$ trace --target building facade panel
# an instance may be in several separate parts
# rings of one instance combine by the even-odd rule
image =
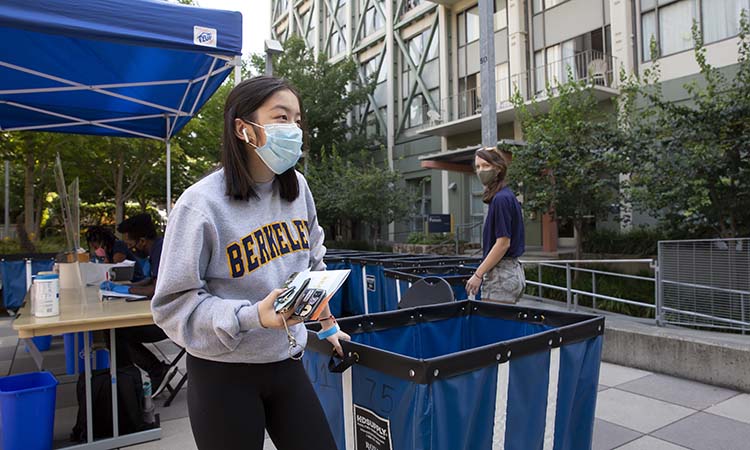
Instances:
[[[323,53],[332,63],[350,57],[359,62],[361,80],[376,80],[376,88],[366,103],[352,113],[351,119],[383,143],[389,166],[402,173],[418,195],[413,218],[391,227],[391,238],[402,241],[409,230],[418,230],[426,214],[449,212],[457,224],[481,223],[483,211],[476,176],[468,173],[423,168],[420,157],[478,146],[481,140],[479,113],[482,102],[480,91],[479,13],[476,0],[271,0],[272,27],[271,37],[283,41],[293,34],[304,37],[307,45]],[[618,71],[641,74],[652,64],[649,48],[653,38],[660,56],[664,93],[677,102],[687,98],[682,86],[699,72],[692,53],[691,21],[697,21],[706,41],[708,62],[731,70],[737,59],[739,10],[750,7],[750,0],[494,0],[495,76],[499,139],[523,139],[509,97],[517,88],[525,100],[544,92],[545,84],[566,80],[570,76],[602,87],[603,109],[617,92]],[[541,245],[541,219],[535,218],[527,223],[527,245]],[[479,229],[469,227],[462,238],[478,239]]]

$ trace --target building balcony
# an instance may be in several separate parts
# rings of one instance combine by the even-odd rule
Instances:
[[[554,85],[572,80],[582,82],[591,87],[594,95],[600,101],[620,95],[617,86],[616,62],[614,57],[595,50],[588,50],[560,60],[551,62],[532,71],[514,75],[498,80],[495,87],[496,94],[497,124],[514,122],[516,115],[511,98],[518,92],[528,105],[535,99],[541,113],[547,112],[548,105],[548,93],[546,89],[547,84]],[[440,111],[425,110],[427,120],[418,133],[426,135],[441,136],[449,136],[481,130],[481,112],[482,108],[481,87],[465,90],[441,100]]]

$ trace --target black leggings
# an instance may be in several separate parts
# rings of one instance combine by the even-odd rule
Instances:
[[[278,450],[335,450],[336,446],[324,413],[301,362],[289,359],[274,363],[258,364],[225,363],[206,360],[187,355],[189,417],[195,441],[199,450],[234,450],[263,450],[265,428]]]

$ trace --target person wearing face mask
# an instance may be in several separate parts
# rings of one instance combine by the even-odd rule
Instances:
[[[122,234],[124,245],[136,255],[145,259],[149,263],[150,269],[147,277],[129,284],[123,284],[107,281],[100,284],[101,289],[123,293],[141,295],[152,297],[154,293],[159,271],[163,238],[158,236],[155,225],[149,214],[139,214],[125,220],[117,226],[117,230]],[[155,325],[142,326],[121,328],[117,330],[117,366],[124,366],[134,364],[147,372],[153,388],[152,398],[159,396],[165,389],[176,373],[177,366],[171,366],[157,358],[144,344],[162,341],[168,338],[162,329]]]
[[[329,450],[337,447],[318,399],[300,360],[308,337],[304,325],[275,312],[273,302],[283,290],[278,289],[292,273],[307,269],[324,270],[324,233],[318,222],[314,200],[304,176],[294,169],[303,149],[302,106],[296,90],[285,80],[262,75],[239,83],[228,95],[225,105],[220,168],[187,189],[180,197],[170,215],[165,234],[160,272],[152,305],[153,318],[169,337],[187,350],[188,410],[194,439],[199,449],[262,449],[266,429],[278,450]],[[316,338],[327,340],[341,356],[340,340],[347,338],[326,308],[321,317],[322,330]]]
[[[483,202],[489,205],[483,229],[483,260],[466,284],[466,290],[469,295],[476,295],[481,285],[482,297],[485,300],[507,303],[516,303],[523,293],[525,286],[525,276],[522,266],[518,260],[525,251],[523,215],[521,206],[515,195],[506,184],[507,162],[496,148],[481,148],[475,154],[476,173],[484,187]]]
[[[112,264],[121,262],[125,260],[135,261],[133,277],[132,281],[138,281],[144,278],[143,268],[136,257],[125,242],[116,238],[114,234],[109,228],[102,226],[89,226],[86,232],[86,240],[90,249],[95,254],[93,260],[103,263]]]

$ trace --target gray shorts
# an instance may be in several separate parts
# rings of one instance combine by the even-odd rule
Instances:
[[[523,293],[526,285],[523,267],[517,258],[503,258],[498,264],[483,275],[483,282],[481,286],[482,299],[485,300],[506,303],[515,303],[519,300]]]

